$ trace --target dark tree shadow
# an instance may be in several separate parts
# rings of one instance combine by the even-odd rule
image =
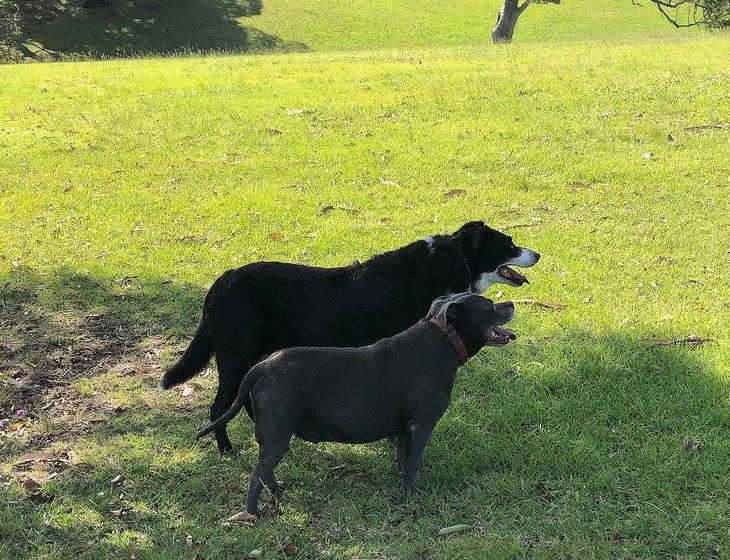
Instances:
[[[144,281],[135,277],[121,278],[99,278],[67,271],[59,271],[46,275],[27,269],[21,270],[4,279],[0,279],[0,369],[3,373],[3,385],[0,391],[0,412],[8,413],[7,407],[14,402],[44,401],[46,394],[83,376],[90,377],[108,370],[124,360],[144,364],[152,347],[156,351],[165,346],[174,346],[178,335],[193,330],[205,291],[199,286],[155,280]]]
[[[260,0],[110,0],[97,7],[85,8],[83,0],[73,0],[64,5],[60,15],[51,22],[31,27],[25,31],[24,41],[28,46],[36,45],[53,56],[73,55],[97,58],[218,51],[235,52],[251,52],[277,50],[288,51],[308,50],[305,44],[287,41],[241,22],[240,18],[259,15],[263,6]]]

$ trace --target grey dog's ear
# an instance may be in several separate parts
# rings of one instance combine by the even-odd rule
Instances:
[[[449,294],[438,298],[434,300],[427,315],[428,319],[434,318],[443,326],[449,325],[449,320],[460,305],[467,299],[474,295],[468,292],[456,294]]]

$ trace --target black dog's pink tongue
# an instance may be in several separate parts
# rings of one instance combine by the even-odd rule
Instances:
[[[500,326],[495,326],[494,328],[493,326],[493,331],[497,334],[501,336],[509,338],[511,340],[515,340],[516,338],[516,334],[511,331],[510,330]]]

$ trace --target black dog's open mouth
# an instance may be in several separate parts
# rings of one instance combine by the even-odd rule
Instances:
[[[518,286],[520,286],[526,283],[529,284],[528,279],[523,275],[508,266],[504,265],[498,268],[497,272],[501,277]]]
[[[488,332],[488,340],[493,343],[501,345],[507,344],[510,340],[514,340],[517,338],[515,334],[508,329],[501,326],[493,326]]]

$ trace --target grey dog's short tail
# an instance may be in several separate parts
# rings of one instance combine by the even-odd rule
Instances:
[[[235,401],[227,411],[219,418],[198,432],[196,437],[200,438],[215,430],[225,427],[238,413],[244,406],[248,395],[255,385],[264,370],[262,366],[252,368],[244,378],[239,387],[239,391]]]
[[[191,378],[202,370],[208,363],[214,352],[214,343],[204,318],[203,318],[200,323],[196,332],[191,342],[177,363],[167,370],[160,383],[161,389],[168,389],[185,381]]]

